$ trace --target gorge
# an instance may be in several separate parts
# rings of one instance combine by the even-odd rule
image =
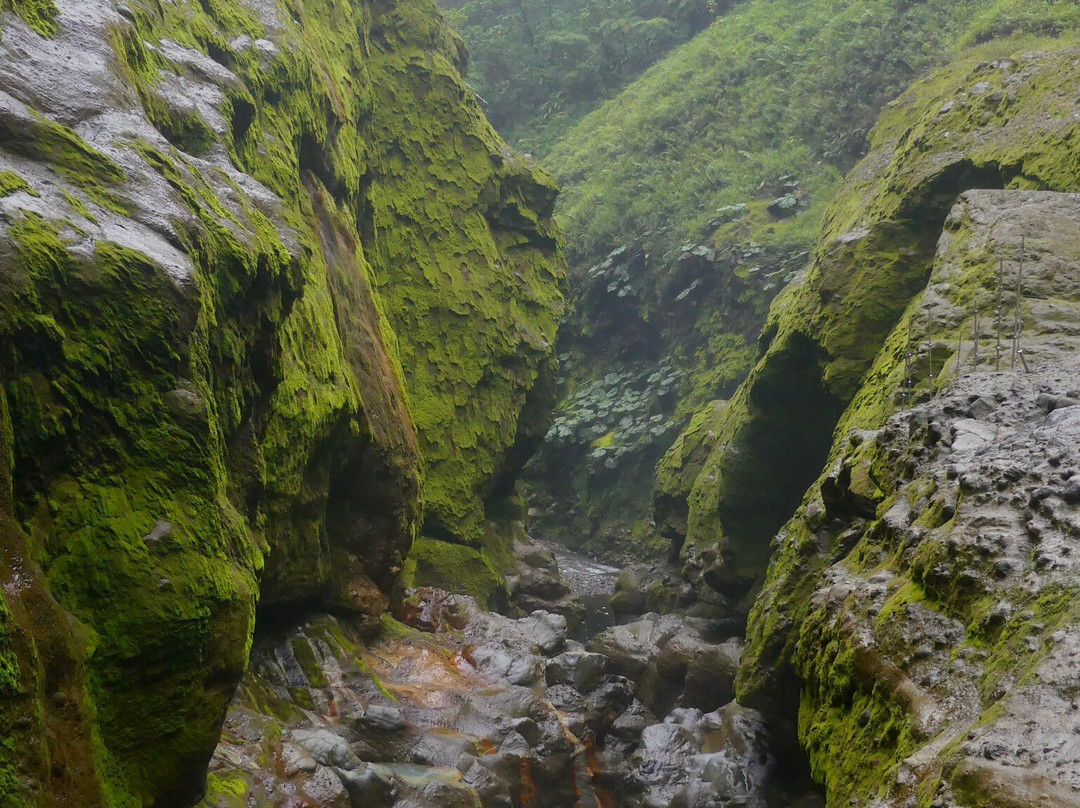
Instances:
[[[1080,534],[1080,196],[1078,12],[1063,3],[749,0],[721,5],[619,80],[538,157],[512,149],[487,122],[463,41],[429,0],[0,0],[0,808],[187,806],[753,808],[1056,808],[1080,804],[1079,620],[1074,542]]]

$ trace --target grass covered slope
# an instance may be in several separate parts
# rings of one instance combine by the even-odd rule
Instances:
[[[658,514],[658,540],[648,512],[653,466],[696,412],[732,395],[756,360],[759,334],[772,297],[807,263],[824,213],[846,172],[864,152],[866,135],[882,107],[918,76],[947,60],[975,20],[998,4],[988,0],[943,2],[757,0],[737,5],[690,42],[673,51],[620,94],[568,131],[544,160],[564,188],[556,211],[567,233],[573,306],[559,343],[565,386],[557,422],[535,465],[543,510],[549,501],[572,500],[576,515],[568,525],[556,506],[545,528],[588,537],[598,549],[617,540],[636,547],[682,544],[689,486],[683,473],[669,467],[660,492],[675,507]],[[626,406],[634,405],[644,418],[623,423]]]
[[[360,2],[293,2],[277,7],[238,1],[113,4],[59,0],[50,30],[23,24],[22,3],[0,17],[0,521],[0,805],[179,806],[197,798],[228,701],[245,666],[257,605],[316,599],[330,606],[377,618],[420,529],[425,462],[434,493],[449,487],[465,500],[452,527],[462,536],[482,518],[484,487],[504,490],[516,464],[515,440],[544,409],[527,400],[559,318],[561,264],[549,220],[551,181],[514,161],[483,120],[456,72],[461,46],[429,3],[400,3],[386,17]],[[478,353],[495,368],[480,427],[462,442],[452,469],[436,455],[448,406],[464,430],[479,417],[461,392],[477,379],[453,357],[431,352],[431,335],[406,331],[412,298],[395,284],[429,300],[440,287]],[[416,143],[403,161],[381,137]],[[423,201],[408,179],[425,177]]]
[[[667,253],[716,229],[717,208],[780,197],[779,178],[792,175],[801,182],[797,197],[820,212],[837,185],[839,174],[863,154],[866,135],[883,106],[926,70],[943,62],[975,14],[991,5],[987,0],[948,3],[937,1],[912,4],[881,0],[824,1],[757,0],[735,8],[692,41],[672,53],[621,94],[568,132],[545,160],[564,188],[559,207],[575,267],[584,267],[630,239],[648,233],[649,251]],[[800,224],[789,240],[811,241],[818,223],[814,216],[798,216],[784,230]]]

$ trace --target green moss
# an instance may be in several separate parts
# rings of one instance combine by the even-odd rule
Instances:
[[[41,36],[50,39],[54,37],[58,31],[57,17],[58,11],[54,0],[1,0],[0,5],[0,11],[7,10],[12,10],[32,29]]]
[[[330,192],[353,205],[357,188],[365,188],[371,241],[363,246],[379,288],[373,306],[388,315],[379,331],[401,354],[389,360],[387,368],[410,378],[409,403],[428,467],[427,503],[430,520],[473,543],[480,540],[485,490],[518,435],[517,415],[542,363],[548,359],[561,307],[558,261],[549,216],[554,192],[549,181],[511,156],[468,99],[457,68],[460,45],[445,28],[430,21],[432,9],[419,2],[374,20],[352,5],[311,2],[297,6],[298,31],[322,57],[317,64],[291,48],[267,70],[251,51],[231,53],[255,100],[270,94],[280,97],[273,106],[257,104],[253,121],[228,144],[242,166],[285,198],[303,197],[294,165],[310,167]],[[200,8],[188,3],[153,27],[194,48],[229,37],[210,34],[220,28],[231,36],[254,24],[230,17],[225,7]],[[152,117],[169,137],[153,100],[159,65],[136,37],[117,36],[112,44]],[[335,31],[356,30],[365,38],[373,24],[381,31],[362,65],[359,50],[344,45]],[[417,42],[434,42],[435,60],[426,68],[425,93],[414,93]],[[312,312],[305,318],[311,326],[328,321],[325,312]],[[233,107],[250,102],[230,90]],[[430,187],[446,188],[448,193],[429,196]],[[384,153],[391,142],[402,148]]]
[[[1080,613],[1076,588],[1055,586],[1042,590],[1035,599],[1018,592],[1014,600],[1015,612],[1003,626],[995,626],[988,635],[977,619],[970,620],[969,628],[973,637],[981,635],[987,642],[989,652],[979,684],[985,704],[992,703],[1002,681],[1009,681],[1011,689],[1032,680],[1039,663],[1045,658],[1053,632],[1073,624]]]
[[[890,596],[876,618],[876,623],[879,628],[886,627],[893,615],[900,613],[910,604],[920,603],[926,600],[926,593],[918,584],[907,580],[899,589]]]
[[[396,639],[400,640],[418,634],[416,630],[397,620],[393,616],[388,613],[384,613],[380,618],[380,637],[388,639]]]
[[[21,675],[18,658],[8,637],[9,633],[12,629],[12,617],[6,604],[0,597],[0,697],[10,698],[18,693],[20,689]]]
[[[292,638],[291,645],[294,656],[302,669],[310,685],[317,688],[326,687],[328,683],[310,642],[306,637],[300,636]]]
[[[432,586],[441,587],[452,586],[453,590],[474,597],[482,608],[489,609],[504,607],[508,600],[505,582],[484,551],[470,547],[421,537],[413,545],[401,582],[405,587]]]
[[[164,405],[190,353],[181,329],[194,320],[190,306],[167,277],[142,254],[109,243],[99,242],[90,261],[70,257],[56,227],[29,213],[10,226],[7,235],[15,247],[11,304],[0,313],[0,331],[18,369],[8,382],[14,432],[15,492],[53,596],[94,631],[95,652],[86,674],[102,743],[96,755],[108,790],[150,797],[172,776],[191,777],[200,749],[214,746],[219,715],[246,661],[246,641],[252,629],[257,555],[222,489],[222,452],[206,414],[190,423]],[[159,537],[160,551],[143,538],[165,521],[172,527]],[[211,670],[222,684],[209,690],[204,683]]]
[[[0,123],[0,141],[10,144],[11,150],[49,166],[63,179],[84,192],[95,203],[118,214],[125,215],[126,211],[115,191],[125,180],[125,175],[116,163],[87,144],[72,129],[35,114],[33,123],[25,128],[23,122],[6,119]]]
[[[374,90],[368,204],[372,212],[374,239],[368,254],[398,340],[410,401],[426,465],[425,518],[432,533],[444,532],[477,546],[483,534],[484,499],[523,427],[518,418],[544,364],[550,360],[562,307],[562,268],[550,215],[556,189],[550,178],[508,151],[477,110],[457,71],[461,43],[431,23],[421,4],[390,9],[373,21],[372,38],[383,43],[365,66]],[[414,43],[429,39],[437,48],[428,59]],[[431,105],[454,110],[452,117],[432,117]],[[447,188],[446,194],[431,195],[431,187]]]
[[[0,357],[5,368],[0,442],[12,461],[12,515],[23,528],[16,542],[43,571],[49,592],[87,633],[70,678],[85,686],[79,765],[113,807],[194,798],[229,698],[246,665],[256,603],[337,597],[345,572],[359,568],[388,591],[421,521],[421,454],[429,465],[431,511],[450,532],[492,546],[459,561],[491,603],[505,603],[505,588],[494,566],[507,563],[506,547],[488,533],[485,510],[506,501],[522,444],[545,408],[525,400],[549,358],[561,307],[561,265],[551,217],[552,182],[510,154],[465,95],[460,44],[426,2],[401,3],[378,22],[372,7],[319,0],[292,3],[280,29],[266,30],[244,5],[228,0],[184,0],[153,9],[133,2],[129,22],[109,34],[120,78],[134,89],[146,115],[173,146],[118,140],[108,147],[129,152],[115,162],[66,127],[41,117],[0,126],[5,149],[53,169],[72,221],[12,212],[0,276]],[[126,217],[127,169],[140,159],[167,184],[170,205],[184,209],[168,236],[188,256],[190,276],[179,280],[136,250],[89,237],[75,225]],[[226,62],[236,78],[222,83],[223,133],[165,102],[162,73],[191,70],[146,45],[166,39]],[[0,736],[12,725],[4,696],[17,676],[36,676],[33,654],[9,650],[17,632],[0,612]],[[221,146],[236,166],[279,196],[278,203],[248,197],[245,183],[192,157]],[[0,751],[0,777],[18,766],[47,771],[52,739],[21,743],[10,756]],[[314,686],[322,686],[315,652],[306,642],[294,647]],[[252,697],[291,720],[299,707],[255,688]],[[240,45],[241,38],[275,38],[277,55]],[[30,698],[40,715],[27,731],[37,739],[52,702]],[[3,194],[28,189],[15,174],[2,174]],[[423,330],[411,318],[426,305],[433,319]],[[310,692],[293,697],[310,707]],[[424,430],[418,442],[412,412]]]
[[[745,377],[753,365],[756,355],[756,347],[745,335],[726,331],[730,324],[721,324],[719,315],[714,313],[701,329],[702,333],[708,335],[707,341],[694,351],[693,363],[687,376],[688,382],[680,393],[675,412],[676,417],[681,421],[709,404],[717,395],[730,394]]]
[[[877,648],[859,643],[845,631],[843,618],[836,618],[826,607],[808,615],[803,623],[794,664],[804,684],[799,715],[799,736],[808,756],[813,778],[824,786],[830,808],[885,794],[895,769],[916,745],[911,706],[902,690],[896,686],[903,676]],[[902,590],[893,598],[906,599],[916,593]]]
[[[208,803],[216,806],[229,805],[243,806],[247,804],[244,799],[248,790],[248,784],[242,775],[236,774],[226,774],[212,773],[207,776],[206,795],[203,799]]]
[[[68,191],[64,190],[62,194],[65,200],[72,209],[79,215],[90,222],[97,223],[97,219],[93,216],[80,199]]]
[[[11,195],[20,191],[24,191],[36,197],[36,193],[23,178],[14,172],[6,170],[0,170],[0,198]]]

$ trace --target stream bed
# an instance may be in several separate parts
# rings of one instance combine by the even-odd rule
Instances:
[[[570,629],[570,638],[579,642],[586,642],[594,636],[614,625],[616,618],[609,601],[615,589],[615,582],[620,570],[616,567],[587,557],[559,545],[549,545],[558,567],[559,572],[569,587],[571,595],[577,598],[584,606],[584,615],[580,623]]]
[[[410,591],[393,616],[385,614],[374,637],[363,620],[318,613],[279,615],[259,623],[248,672],[230,707],[200,808],[317,808],[811,808],[820,807],[816,792],[803,778],[790,779],[761,716],[730,701],[741,643],[703,618],[650,614],[617,626],[607,604],[618,569],[566,551],[523,546],[521,579],[560,596],[557,605],[584,617],[573,634],[564,615],[540,609],[518,618],[485,612],[470,598],[428,588]],[[563,582],[553,589],[549,580],[556,562]]]

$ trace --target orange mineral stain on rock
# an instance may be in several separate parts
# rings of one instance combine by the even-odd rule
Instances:
[[[587,771],[591,782],[595,782],[595,780],[602,772],[602,771],[596,756],[595,749],[590,741],[587,743],[585,755]],[[613,796],[603,788],[599,788],[593,785],[592,790],[599,808],[616,808]]]
[[[528,756],[522,756],[521,761],[520,779],[521,781],[521,795],[520,802],[521,808],[529,808],[534,804],[537,792],[535,782],[532,775],[531,766]]]

